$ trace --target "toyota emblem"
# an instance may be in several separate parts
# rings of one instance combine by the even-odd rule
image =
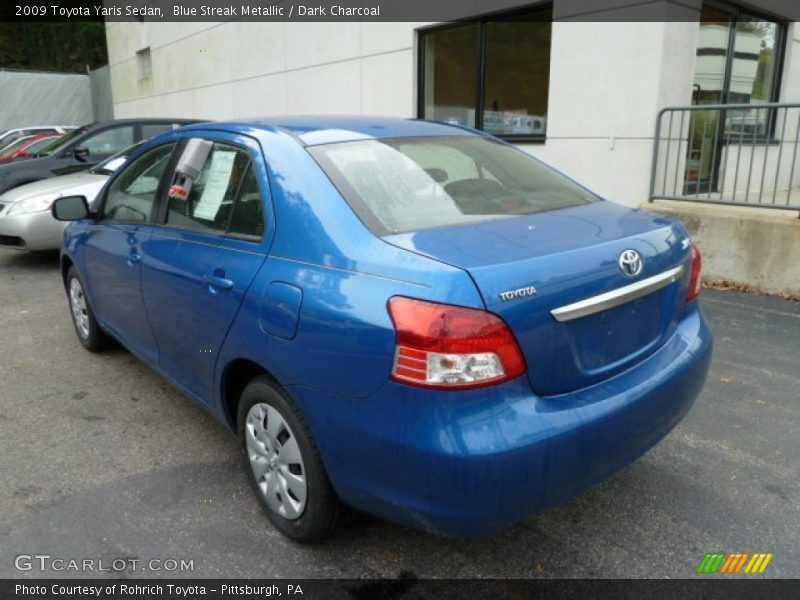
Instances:
[[[640,274],[642,267],[642,260],[640,255],[636,250],[628,249],[621,253],[619,260],[619,266],[623,274],[629,277],[635,277]]]

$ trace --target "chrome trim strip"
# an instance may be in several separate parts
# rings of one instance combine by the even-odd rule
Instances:
[[[558,322],[566,322],[603,311],[637,299],[663,288],[679,279],[685,270],[682,265],[667,271],[632,284],[571,304],[551,310],[551,314]]]

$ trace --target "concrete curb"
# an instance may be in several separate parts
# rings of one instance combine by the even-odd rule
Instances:
[[[796,211],[776,210],[752,207],[740,207],[706,204],[694,202],[658,201],[642,205],[643,209],[678,218],[682,221],[705,257],[704,278],[711,280],[724,280],[751,287],[766,293],[800,295],[800,220]]]

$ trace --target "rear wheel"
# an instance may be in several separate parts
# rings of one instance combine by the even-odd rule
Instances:
[[[102,331],[95,317],[85,293],[82,283],[74,267],[70,267],[67,276],[67,291],[73,323],[80,342],[88,350],[97,352],[113,345],[112,339]]]
[[[238,410],[238,431],[244,466],[253,490],[274,526],[286,536],[297,541],[306,542],[318,541],[332,534],[340,524],[344,509],[329,481],[317,449],[302,417],[287,393],[267,377],[258,377],[248,384],[242,394]]]

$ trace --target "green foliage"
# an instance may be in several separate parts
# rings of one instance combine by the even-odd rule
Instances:
[[[0,22],[0,68],[6,68],[68,72],[86,72],[86,65],[93,69],[107,64],[107,54],[104,22],[75,21],[58,23],[42,22]]]
[[[758,60],[758,64],[756,76],[753,86],[752,98],[766,102],[770,101],[771,90],[772,86],[775,67],[775,58],[773,48],[766,47],[761,49]]]

